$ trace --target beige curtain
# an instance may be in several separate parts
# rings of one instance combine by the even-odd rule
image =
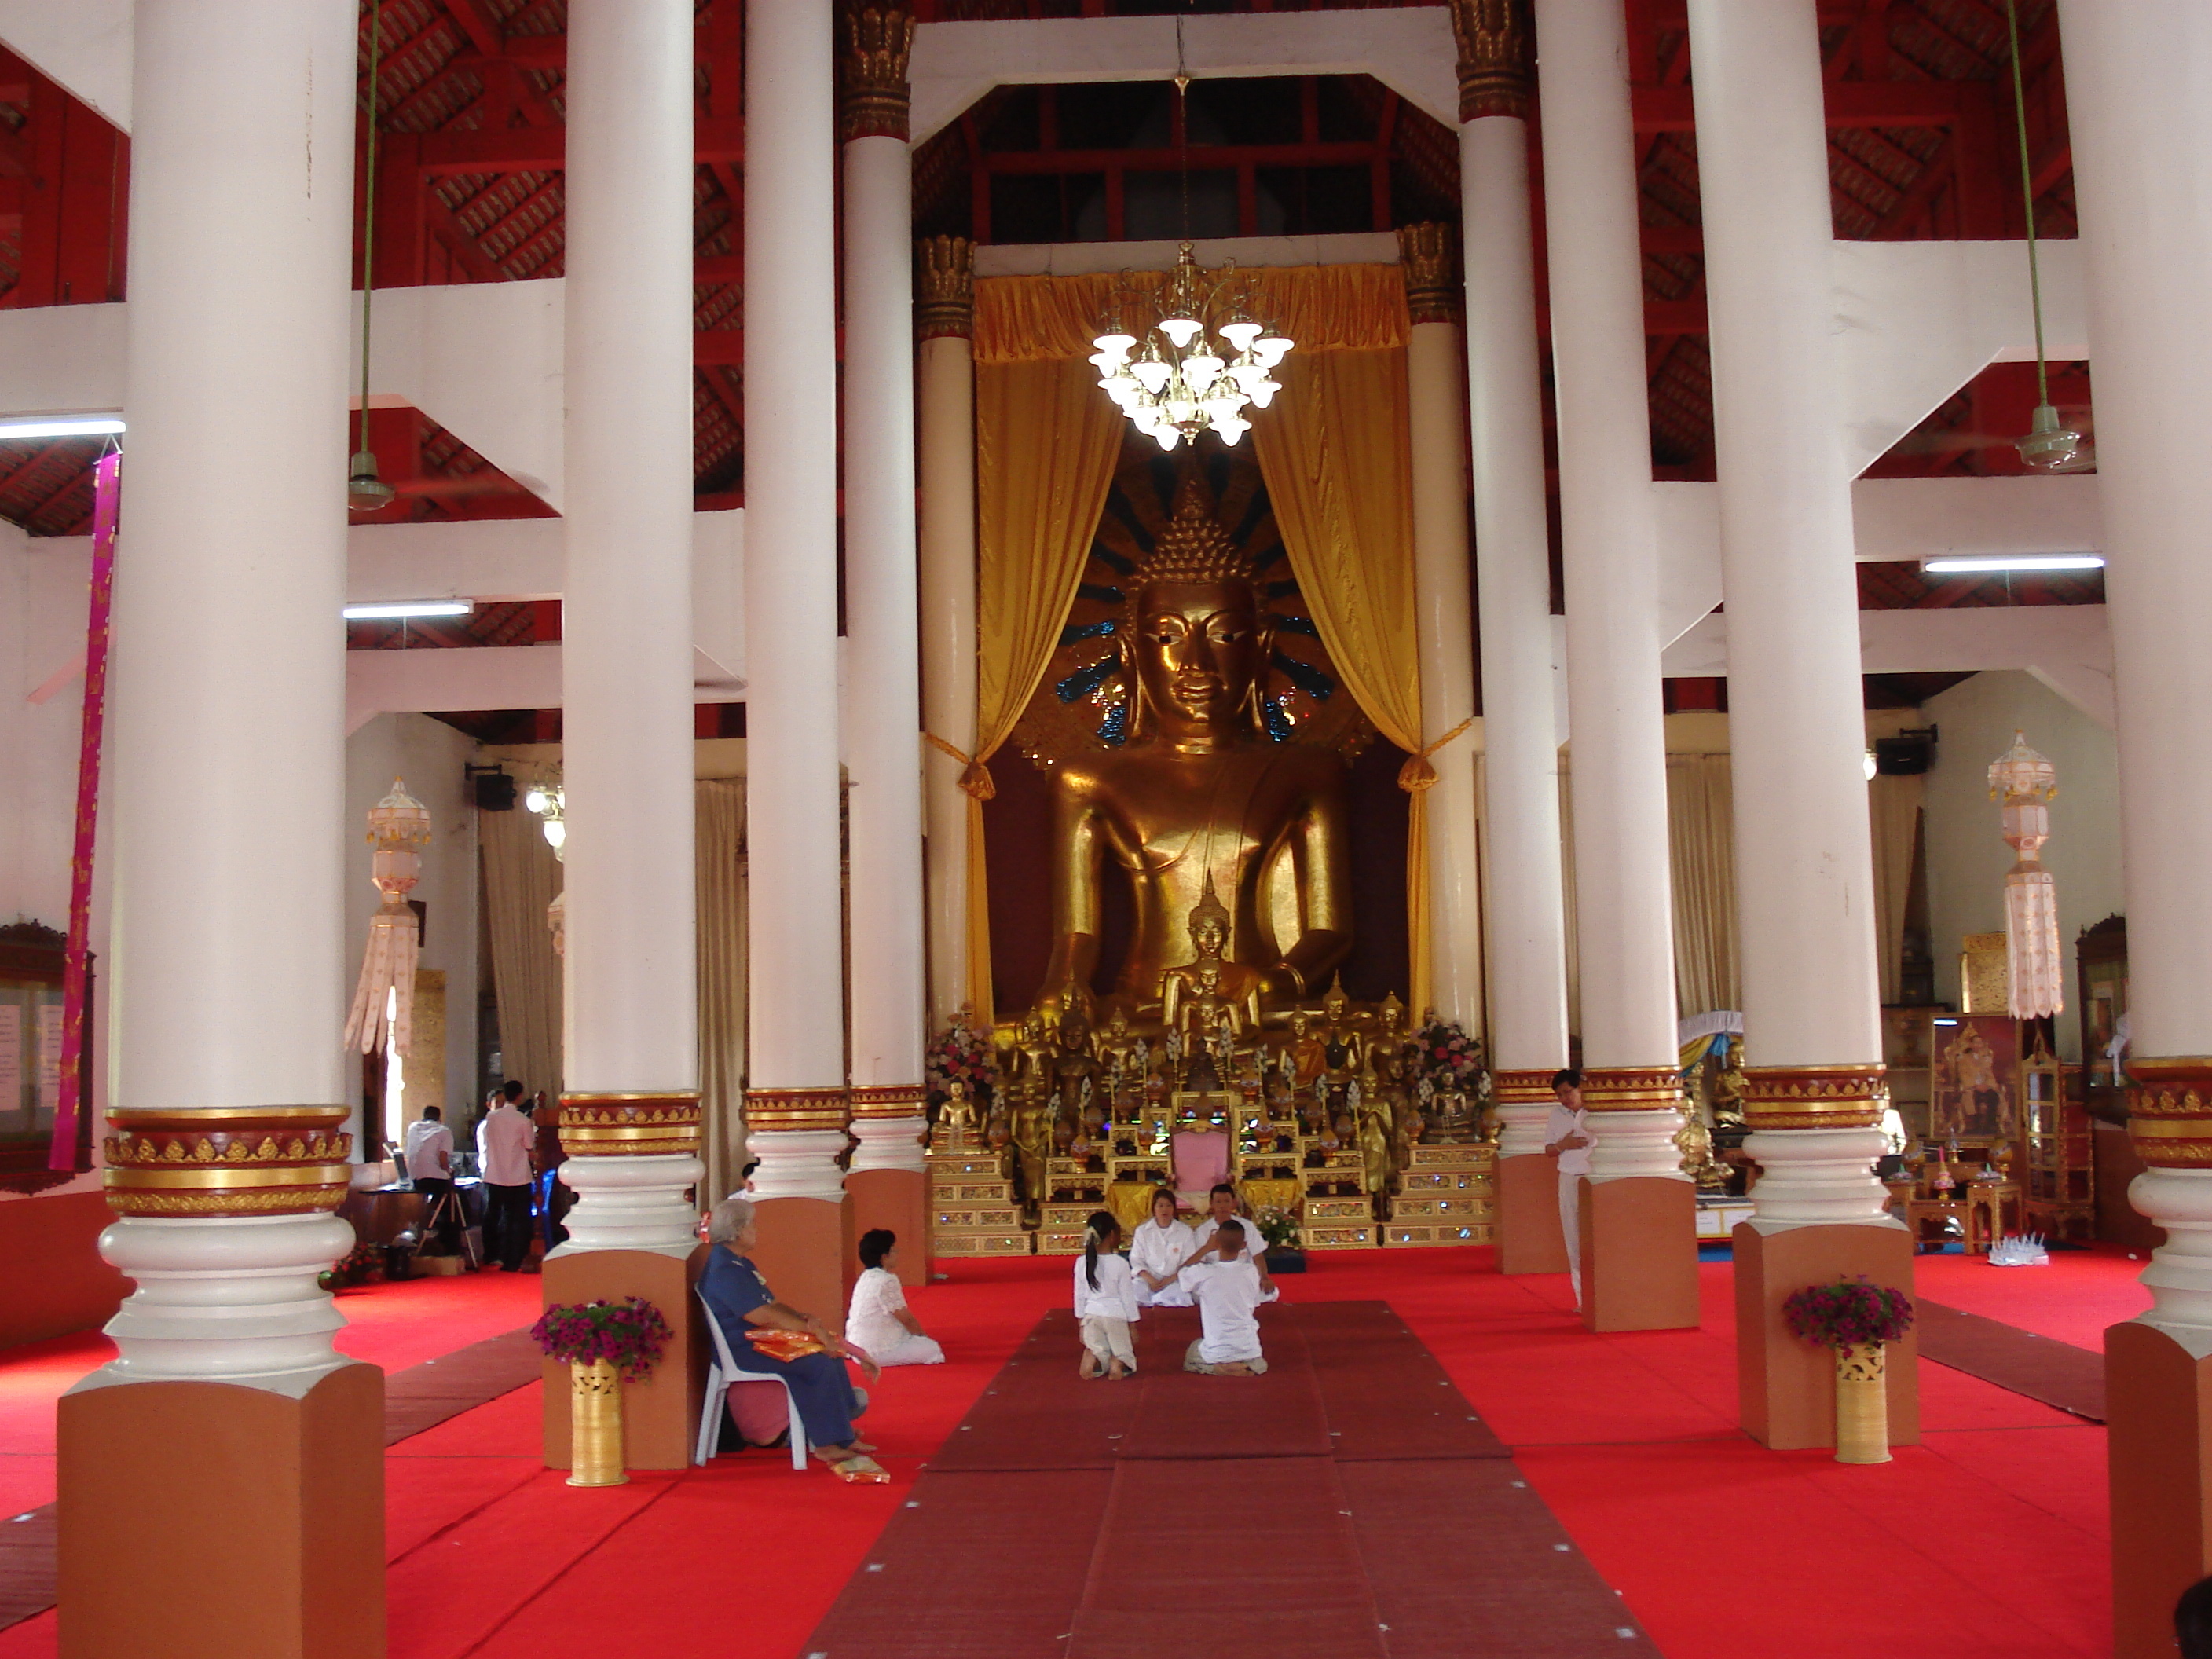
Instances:
[[[708,1174],[699,1194],[703,1205],[739,1189],[744,1159],[742,1088],[745,1073],[747,1033],[747,884],[744,779],[700,779],[696,788],[696,951],[700,1079],[705,1131],[702,1155]]]
[[[1906,907],[1924,792],[1924,777],[1878,775],[1869,782],[1869,798],[1881,1002],[1887,1005],[1901,1001],[1902,951]]]
[[[1007,738],[1045,672],[1078,585],[1120,453],[1124,416],[1097,387],[1096,370],[1086,362],[1058,361],[979,364],[976,373],[978,595],[977,748],[962,782],[969,794],[969,1000],[980,1028],[988,1030],[994,1017],[989,944],[988,870],[981,803],[994,792],[983,764]]]
[[[1423,751],[1412,532],[1409,417],[1406,353],[1395,349],[1292,353],[1275,371],[1284,388],[1267,410],[1255,414],[1253,437],[1272,506],[1303,597],[1334,666],[1362,709],[1391,743],[1415,756]],[[1425,811],[1417,799],[1408,816],[1407,904],[1412,1008],[1429,1007],[1429,913]],[[1424,761],[1408,767],[1401,781],[1419,788],[1434,780]]]
[[[563,1085],[562,963],[555,951],[546,910],[563,885],[562,872],[534,813],[516,809],[478,813],[487,921],[504,1073],[557,1101]]]
[[[1741,1007],[1733,846],[1731,757],[1725,754],[1670,754],[1667,758],[1668,830],[1673,900],[1674,951],[1680,1016]]]

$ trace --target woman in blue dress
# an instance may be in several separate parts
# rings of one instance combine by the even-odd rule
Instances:
[[[708,1218],[708,1242],[714,1246],[697,1285],[735,1358],[745,1369],[775,1373],[787,1382],[813,1452],[843,1480],[873,1483],[889,1480],[888,1474],[867,1455],[876,1449],[857,1437],[853,1423],[866,1407],[866,1395],[850,1382],[844,1364],[849,1358],[873,1381],[881,1374],[873,1362],[814,1317],[778,1302],[749,1255],[757,1239],[754,1206],[743,1197],[732,1197],[715,1204]],[[748,1339],[754,1331],[785,1333],[814,1340],[820,1349],[787,1360]]]

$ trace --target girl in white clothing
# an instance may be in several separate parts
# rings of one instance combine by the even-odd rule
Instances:
[[[1151,1219],[1137,1226],[1128,1261],[1135,1279],[1137,1301],[1139,1306],[1189,1306],[1192,1299],[1188,1287],[1178,1281],[1179,1271],[1198,1247],[1192,1228],[1177,1218],[1176,1195],[1164,1188],[1153,1194]]]
[[[1140,1318],[1135,1279],[1128,1261],[1116,1252],[1121,1241],[1121,1226],[1110,1212],[1094,1212],[1086,1224],[1084,1255],[1074,1264],[1074,1310],[1080,1322],[1085,1350],[1079,1373],[1086,1381],[1103,1375],[1117,1381],[1135,1372],[1136,1360],[1129,1327]]]
[[[887,1229],[873,1229],[862,1236],[857,1251],[865,1270],[854,1282],[845,1331],[845,1342],[866,1352],[880,1366],[941,1364],[945,1358],[940,1345],[924,1333],[918,1321],[908,1310],[896,1272],[898,1253],[895,1234]]]

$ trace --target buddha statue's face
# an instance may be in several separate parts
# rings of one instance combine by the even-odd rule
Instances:
[[[1227,943],[1228,931],[1226,925],[1216,916],[1206,915],[1193,925],[1190,931],[1196,951],[1201,959],[1218,958],[1224,953]]]
[[[1243,714],[1270,649],[1271,634],[1261,622],[1255,592],[1245,580],[1150,582],[1139,592],[1132,647],[1139,702],[1170,741],[1227,740],[1250,725]]]
[[[1339,1022],[1346,1007],[1346,1000],[1342,994],[1332,992],[1324,1000],[1324,1010],[1331,1023]]]
[[[1127,1011],[1118,1007],[1114,1011],[1109,1022],[1109,1034],[1117,1038],[1126,1036],[1128,1029]]]
[[[1290,1024],[1292,1033],[1297,1036],[1302,1037],[1306,1035],[1309,1024],[1309,1017],[1304,1010],[1299,1009],[1293,1012]]]

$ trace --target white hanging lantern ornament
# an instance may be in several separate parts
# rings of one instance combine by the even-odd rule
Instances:
[[[1177,262],[1156,304],[1158,318],[1140,339],[1123,325],[1124,296],[1119,292],[1093,343],[1097,350],[1088,360],[1099,370],[1099,386],[1139,429],[1168,451],[1209,429],[1233,447],[1250,428],[1247,408],[1266,409],[1280,386],[1270,372],[1295,345],[1289,337],[1250,319],[1233,261],[1217,276],[1198,266],[1191,241],[1181,242]],[[1224,313],[1224,319],[1209,324],[1209,318]]]
[[[403,781],[396,778],[391,792],[368,813],[368,838],[374,848],[371,879],[383,896],[371,920],[364,962],[343,1039],[345,1046],[367,1054],[383,1046],[405,1058],[411,1051],[412,1007],[421,925],[406,899],[420,878],[420,849],[431,839],[431,821],[426,808],[405,792]]]
[[[2016,732],[2014,744],[1988,769],[1991,798],[2002,802],[2002,836],[2015,851],[2016,861],[2006,876],[2005,904],[2010,1015],[2020,1020],[2057,1015],[2063,1008],[2063,953],[2053,875],[2040,864],[2040,851],[2049,836],[2048,803],[2057,793],[2055,764],[2025,744],[2024,733]]]

